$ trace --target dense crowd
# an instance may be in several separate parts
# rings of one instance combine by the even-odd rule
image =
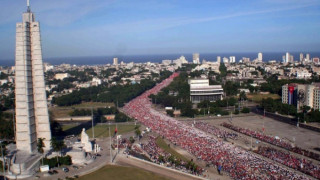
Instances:
[[[320,159],[320,155],[316,153],[310,151],[296,146],[294,148],[290,143],[272,136],[266,135],[262,133],[245,128],[242,128],[231,124],[225,123],[220,124],[224,127],[228,128],[246,135],[251,136],[265,142],[275,145],[288,150],[302,155],[319,161]]]
[[[183,123],[171,117],[165,115],[153,109],[150,101],[148,97],[151,94],[156,94],[164,87],[170,84],[175,76],[179,75],[175,73],[170,77],[131,101],[124,106],[123,111],[128,115],[135,118],[154,131],[164,137],[172,143],[177,145],[186,150],[195,156],[207,162],[207,164],[211,164],[217,167],[222,167],[222,170],[229,174],[229,176],[235,179],[295,179],[309,179],[307,176],[298,174],[291,170],[265,160],[261,157],[253,153],[225,142],[191,126]]]
[[[261,155],[273,160],[277,162],[285,165],[289,167],[302,172],[316,178],[320,179],[320,169],[319,165],[314,165],[311,161],[304,159],[299,158],[291,155],[290,153],[279,150],[271,147],[267,147],[259,146],[257,150],[255,152]]]
[[[199,167],[193,163],[191,164],[176,157],[160,148],[156,143],[156,138],[152,136],[149,136],[148,142],[146,144],[142,144],[142,149],[146,152],[147,152],[152,162],[154,162],[158,164],[165,163],[170,167],[177,169],[181,171],[198,175],[202,174],[203,170],[201,167]]]
[[[227,138],[235,140],[238,138],[238,134],[236,133],[226,131],[218,128],[214,126],[204,122],[198,121],[194,122],[193,121],[192,126],[193,126],[205,132],[216,136],[220,138]]]

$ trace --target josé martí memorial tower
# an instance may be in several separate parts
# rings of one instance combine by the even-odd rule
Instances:
[[[27,0],[27,12],[23,13],[23,21],[16,24],[16,41],[15,64],[15,96],[16,128],[16,147],[17,151],[12,170],[21,173],[21,163],[23,163],[25,170],[29,170],[27,166],[32,165],[37,153],[37,144],[38,138],[44,138],[44,151],[47,152],[50,150],[51,131],[50,126],[45,86],[43,66],[40,30],[40,23],[35,20],[35,16],[30,9],[29,0]],[[18,164],[19,167],[13,167]]]

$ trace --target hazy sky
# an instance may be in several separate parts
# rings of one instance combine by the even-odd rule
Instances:
[[[158,54],[185,53],[200,52],[200,53],[278,51],[320,51],[320,0],[31,0],[31,9],[35,14],[37,20],[41,22],[42,44],[44,57],[96,56],[105,55]],[[26,0],[0,0],[0,59],[14,59],[15,43],[15,23],[21,21],[21,15],[26,9]]]

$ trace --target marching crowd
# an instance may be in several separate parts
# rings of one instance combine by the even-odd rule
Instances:
[[[251,136],[265,142],[275,145],[288,150],[302,155],[319,161],[320,159],[320,155],[302,148],[298,147],[294,147],[289,143],[280,139],[278,139],[272,136],[266,135],[262,133],[255,131],[250,130],[245,128],[238,127],[234,125],[226,123],[225,123],[220,124],[224,127],[228,128],[246,135]]]
[[[191,126],[178,121],[157,111],[152,108],[152,104],[148,97],[151,94],[156,94],[164,87],[170,84],[174,78],[178,76],[178,72],[170,76],[170,77],[131,101],[124,106],[123,111],[128,115],[135,118],[151,129],[155,132],[164,137],[172,143],[177,145],[191,153],[196,157],[201,159],[214,166],[219,167],[231,177],[235,179],[309,179],[307,176],[298,174],[293,171],[268,161],[253,153],[225,142],[222,140],[206,134],[206,133]]]
[[[270,159],[274,160],[279,163],[283,164],[289,167],[302,172],[316,178],[320,179],[320,168],[318,164],[318,166],[313,164],[312,161],[309,161],[305,159],[301,159],[291,155],[290,153],[286,152],[270,147],[259,146],[257,150],[255,152]]]
[[[235,140],[238,139],[238,134],[236,133],[229,132],[218,128],[214,126],[204,122],[198,121],[193,123],[192,127],[193,126],[207,133],[212,134],[220,138],[227,138]]]
[[[202,174],[203,170],[202,168],[195,165],[195,163],[193,167],[188,167],[188,163],[176,157],[160,148],[156,143],[156,138],[152,136],[149,136],[148,142],[146,144],[142,144],[142,149],[146,152],[147,152],[152,162],[154,162],[158,164],[165,163],[170,166],[181,171],[198,175]]]

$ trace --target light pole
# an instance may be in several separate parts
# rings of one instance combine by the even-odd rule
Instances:
[[[110,121],[109,123],[109,131],[110,145],[110,163],[114,162],[113,161],[112,152],[112,139],[110,131]]]

